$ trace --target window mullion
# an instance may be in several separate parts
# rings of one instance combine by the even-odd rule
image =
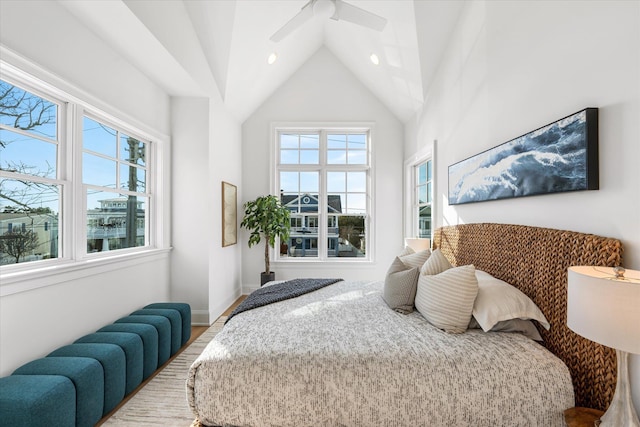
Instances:
[[[327,251],[327,231],[328,223],[327,218],[328,214],[327,197],[327,130],[320,130],[320,156],[319,179],[318,214],[318,259],[324,261],[328,258]]]
[[[82,136],[83,108],[74,104],[70,111],[70,117],[68,129],[68,143],[69,175],[73,177],[70,192],[73,196],[70,202],[69,215],[69,242],[73,242],[70,255],[73,259],[78,259],[83,258],[86,254],[86,245],[82,245],[86,238],[86,218],[84,206],[86,205],[82,182],[82,154],[83,143]]]

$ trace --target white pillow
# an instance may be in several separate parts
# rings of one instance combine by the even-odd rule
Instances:
[[[412,268],[416,267],[420,269],[430,257],[431,253],[430,249],[426,249],[412,254],[399,257],[400,259],[407,267]]]
[[[432,325],[451,333],[461,333],[465,332],[470,321],[474,304],[478,290],[478,285],[475,274],[475,269],[473,265],[469,265],[449,269],[437,275],[419,275],[415,304],[417,309]]]
[[[439,249],[435,249],[431,254],[427,261],[422,265],[420,274],[425,275],[433,275],[441,273],[446,270],[452,268],[452,266],[450,263],[442,253]]]
[[[475,271],[479,289],[478,294],[473,307],[473,315],[482,329],[486,332],[491,330],[498,322],[512,319],[537,320],[545,329],[550,330],[550,325],[544,315],[534,302],[526,295],[515,287],[480,270]]]

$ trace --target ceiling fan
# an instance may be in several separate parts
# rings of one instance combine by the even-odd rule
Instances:
[[[292,18],[282,27],[271,36],[270,41],[279,42],[300,27],[307,21],[315,16],[327,16],[334,20],[338,21],[343,20],[379,31],[383,30],[387,22],[386,19],[370,12],[340,0],[311,0],[302,7],[301,11]]]

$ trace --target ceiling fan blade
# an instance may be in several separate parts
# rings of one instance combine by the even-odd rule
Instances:
[[[384,18],[360,8],[347,3],[341,0],[335,0],[335,4],[336,10],[331,19],[338,20],[342,20],[350,22],[373,29],[378,31],[382,31],[386,25],[387,20]]]
[[[280,41],[296,30],[301,26],[307,21],[312,18],[314,14],[312,5],[315,0],[310,0],[301,10],[301,11],[292,18],[282,27],[271,36],[269,40],[276,42]]]

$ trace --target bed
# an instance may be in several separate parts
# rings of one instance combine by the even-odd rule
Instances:
[[[202,426],[371,426],[375,425],[412,426],[563,426],[563,411],[575,405],[604,408],[610,400],[615,383],[615,353],[573,334],[566,326],[566,267],[577,264],[620,265],[622,248],[619,241],[587,234],[504,224],[471,224],[437,229],[433,243],[454,267],[470,264],[520,289],[542,310],[552,328],[538,327],[545,344],[542,345],[518,333],[485,332],[474,328],[458,334],[447,333],[429,323],[418,311],[403,315],[390,309],[382,297],[384,281],[342,281],[291,299],[250,310],[231,319],[190,368],[187,383],[187,401]]]

